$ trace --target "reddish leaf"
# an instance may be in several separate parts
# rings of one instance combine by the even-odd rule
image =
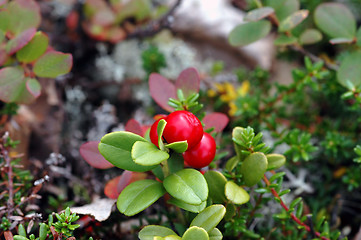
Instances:
[[[140,136],[144,136],[144,132],[142,127],[140,123],[134,119],[130,119],[126,124],[125,126],[125,130],[139,135]]]
[[[5,231],[4,234],[5,240],[13,240],[14,238],[13,239],[13,234],[9,231]]]
[[[153,99],[159,106],[168,111],[171,112],[173,111],[173,108],[168,105],[168,102],[169,98],[176,98],[176,89],[173,83],[171,83],[168,79],[157,73],[152,73],[149,78],[149,88],[150,94]]]
[[[176,89],[180,89],[182,90],[185,97],[188,97],[190,94],[199,92],[200,80],[200,78],[198,72],[195,68],[191,67],[186,69],[181,72],[176,81],[175,85]]]
[[[5,49],[0,49],[0,66],[1,66],[7,61],[8,57],[6,53]]]
[[[120,176],[114,178],[107,182],[104,190],[104,194],[108,197],[112,199],[116,199],[121,192],[125,187],[131,183],[139,180],[144,179],[147,177],[147,173],[133,172],[125,170]]]
[[[95,168],[102,169],[107,169],[113,167],[114,167],[111,163],[106,160],[100,153],[98,149],[98,146],[99,142],[97,141],[91,141],[81,145],[79,150],[81,155],[86,162],[90,165]]]
[[[6,50],[9,55],[11,55],[18,51],[30,42],[30,40],[34,37],[36,33],[36,29],[35,28],[31,28],[29,29],[28,29],[19,34],[18,36],[13,39],[12,39],[7,43]]]
[[[214,128],[214,131],[219,132],[220,132],[225,128],[229,121],[228,116],[222,113],[215,112],[206,115],[203,120],[204,125],[205,125],[204,129]]]
[[[71,31],[75,31],[78,25],[79,21],[79,14],[78,12],[73,10],[73,11],[70,12],[66,19],[66,25]]]

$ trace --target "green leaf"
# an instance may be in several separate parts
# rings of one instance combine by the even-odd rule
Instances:
[[[322,36],[321,32],[316,29],[307,29],[300,35],[299,40],[300,44],[303,45],[307,45],[316,43],[322,40]]]
[[[299,0],[266,0],[265,3],[266,6],[268,6],[272,7],[275,11],[277,18],[280,22],[287,18],[290,15],[296,11],[299,10],[300,6]]]
[[[134,143],[134,144],[131,151],[131,156],[135,163],[144,166],[152,166],[157,165],[166,160],[169,158],[169,154],[163,151],[158,149],[155,145],[149,142],[145,141],[138,141]]]
[[[164,240],[181,240],[182,238],[177,235],[171,235],[164,237]]]
[[[17,235],[13,236],[13,239],[16,240],[30,240],[28,238],[23,236]]]
[[[361,67],[360,69],[359,64],[361,61],[361,51],[355,51],[345,57],[341,63],[340,67],[337,72],[337,74],[338,82],[345,87],[347,87],[347,80],[348,80],[356,87],[357,87],[361,86]]]
[[[26,237],[27,236],[25,228],[23,225],[24,224],[19,224],[18,227],[18,231],[19,235]]]
[[[277,46],[284,46],[291,45],[295,43],[297,43],[297,38],[293,36],[289,36],[282,34],[280,35],[275,39],[274,44]]]
[[[115,166],[122,169],[132,171],[138,172],[142,172],[149,171],[157,166],[143,166],[136,164],[133,160],[131,156],[131,150],[134,143],[138,141],[146,141],[145,139],[136,134],[128,132],[122,131],[118,131],[120,132],[115,132],[107,134],[102,138],[100,143],[98,147],[100,152],[104,157],[104,158]]]
[[[360,46],[361,46],[361,27],[359,27],[359,29],[357,31],[356,35],[357,41],[357,45]]]
[[[237,210],[235,205],[234,204],[230,202],[230,203],[227,204],[226,209],[226,213],[224,217],[225,221],[230,221],[235,215]]]
[[[226,208],[223,205],[219,204],[215,204],[217,205],[212,205],[206,208],[193,219],[190,225],[191,227],[193,226],[197,226],[202,228],[208,232],[212,231],[218,224],[223,218],[226,212]]]
[[[120,212],[128,216],[132,216],[147,208],[156,201],[162,196],[164,195],[165,191],[163,187],[162,183],[158,182],[159,181],[148,179],[140,180],[132,183],[127,186],[121,193],[118,198],[117,203],[117,207]]]
[[[23,48],[26,45],[30,42],[35,35],[36,34],[36,30],[35,28],[31,28],[24,31],[14,38],[9,41],[8,42],[6,45],[6,52],[10,55],[11,55]]]
[[[231,171],[236,167],[239,162],[239,158],[237,156],[233,156],[233,157],[229,159],[226,163],[225,169],[229,171],[229,172],[233,172]]]
[[[209,191],[209,195],[212,199],[214,203],[224,203],[226,200],[225,191],[225,187],[227,180],[223,174],[219,172],[211,170],[205,172],[204,176],[208,184]]]
[[[280,154],[275,154],[275,153],[273,154],[267,154],[266,157],[267,157],[268,165],[267,170],[271,170],[279,168],[285,164],[286,160],[285,156]]]
[[[30,92],[36,99],[41,93],[41,86],[37,79],[33,78],[25,78],[26,82],[26,87],[29,93]]]
[[[352,44],[354,40],[355,39],[349,38],[333,38],[332,40],[331,38],[329,42],[334,45],[337,44]]]
[[[249,201],[250,197],[247,191],[246,191],[242,188],[232,181],[228,181],[225,186],[225,194],[228,200],[235,204],[243,204]]]
[[[176,233],[172,230],[166,227],[153,225],[149,225],[145,227],[139,232],[138,236],[140,240],[153,240],[155,236],[165,237],[171,235],[176,235]]]
[[[172,198],[167,202],[174,205],[187,211],[195,213],[198,213],[205,209],[207,203],[208,202],[204,201],[199,205],[195,205],[189,204],[175,198]]]
[[[163,119],[158,122],[157,130],[158,138],[158,144],[159,148],[164,150],[164,145],[162,139],[163,134],[165,127],[167,123],[164,119]]]
[[[309,13],[309,11],[307,10],[300,10],[293,13],[281,22],[279,26],[279,31],[282,32],[288,31],[292,29],[298,25],[305,19],[306,19]]]
[[[0,45],[5,39],[5,32],[3,32],[0,28]]]
[[[36,60],[37,59],[42,55],[43,55],[48,47],[49,42],[49,38],[45,34],[41,32],[37,32],[30,42],[17,52],[16,51],[16,56],[19,61],[22,62],[26,63],[30,63]]]
[[[188,147],[188,145],[187,141],[177,141],[179,142],[175,142],[168,144],[165,145],[166,148],[169,148],[173,150],[178,153],[182,153],[186,151]]]
[[[49,51],[51,52],[48,52],[43,55],[35,62],[33,70],[35,74],[39,77],[50,78],[55,78],[61,75],[69,73],[71,69],[73,60],[71,54],[66,54],[59,52],[53,51]]]
[[[209,239],[212,240],[222,240],[223,236],[221,232],[218,228],[214,228],[210,233],[209,231]]]
[[[342,4],[338,3],[321,3],[316,9],[314,13],[314,20],[318,28],[320,29],[331,38],[351,38],[351,39],[355,36],[356,30],[356,22],[354,16],[348,8]]]
[[[267,17],[273,13],[274,13],[274,9],[271,7],[262,7],[253,10],[247,13],[247,14],[244,18],[245,21],[258,21],[262,19]]]
[[[268,162],[266,157],[263,153],[259,152],[256,152],[251,154],[243,161],[240,171],[240,172],[243,176],[246,185],[250,187],[254,185],[259,182],[262,178],[267,169]]]
[[[243,46],[247,45],[267,36],[271,29],[271,25],[269,21],[263,20],[259,20],[261,21],[254,22],[250,22],[239,25],[232,30],[229,36],[229,41],[231,45],[236,46]]]
[[[180,154],[174,153],[173,152],[168,160],[167,159],[170,174],[174,173],[183,169],[184,167],[184,160],[182,155]]]
[[[208,234],[206,230],[200,227],[193,226],[193,227],[188,228],[186,232],[183,234],[182,239],[183,240],[209,240],[209,238]]]
[[[164,179],[163,184],[168,193],[175,198],[180,200],[186,203],[194,205],[199,205],[207,199],[208,195],[208,186],[206,181],[203,175],[198,171],[194,169],[188,168],[189,169],[184,169],[170,175]]]

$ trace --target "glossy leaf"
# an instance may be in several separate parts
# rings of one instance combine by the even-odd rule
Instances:
[[[271,7],[261,7],[248,12],[244,19],[246,21],[258,21],[269,16],[270,15],[274,13],[274,9]]]
[[[25,79],[26,83],[26,87],[28,92],[36,98],[40,96],[41,92],[41,86],[37,79],[33,78],[27,78]]]
[[[204,176],[208,184],[209,192],[209,197],[211,197],[214,203],[223,203],[226,201],[225,190],[225,185],[227,181],[227,180],[223,174],[219,172],[211,170],[204,172]]]
[[[286,161],[286,159],[284,155],[274,153],[272,154],[268,154],[266,155],[268,163],[267,171],[268,170],[270,170],[277,169],[284,165]]]
[[[226,212],[226,208],[223,205],[219,204],[215,204],[217,205],[212,205],[206,208],[193,219],[190,225],[191,226],[197,226],[202,228],[209,232],[213,230],[223,218]]]
[[[345,87],[347,87],[347,81],[349,81],[356,87],[357,87],[361,86],[361,67],[360,69],[359,64],[361,61],[361,51],[356,51],[352,53],[345,57],[341,63],[339,70],[337,72],[337,76],[339,83]]]
[[[246,191],[241,187],[232,181],[228,181],[225,186],[225,194],[228,200],[235,204],[243,204],[248,202],[250,198],[250,197],[247,191]]]
[[[44,223],[40,223],[39,234],[39,240],[45,240],[47,238],[48,226]]]
[[[314,13],[314,20],[318,28],[322,30],[325,34],[332,38],[351,38],[351,39],[355,36],[356,30],[356,22],[354,17],[350,10],[344,5],[339,3],[321,3],[316,9]]]
[[[203,175],[198,171],[194,169],[184,169],[170,175],[164,179],[163,184],[168,193],[175,198],[189,204],[198,205],[207,199],[208,195],[208,186],[206,181]]]
[[[59,52],[55,51],[52,51],[48,52],[43,55],[35,62],[33,70],[35,74],[39,77],[50,78],[55,78],[61,75],[69,73],[71,69],[73,63],[73,59],[71,54],[66,54]]]
[[[298,25],[305,19],[306,19],[309,13],[309,11],[307,10],[300,10],[293,13],[281,22],[279,26],[279,31],[282,32],[288,31],[292,29]]]
[[[290,15],[298,10],[299,10],[300,6],[299,0],[276,0],[278,1],[272,0],[265,0],[266,4],[264,5],[272,7],[275,11],[277,17],[280,22],[287,18]]]
[[[212,240],[222,240],[223,238],[223,236],[221,232],[218,228],[215,228],[207,234],[209,234],[209,239]]]
[[[48,47],[49,42],[49,38],[45,34],[41,32],[37,32],[28,44],[24,46],[21,50],[17,51],[16,54],[17,59],[21,62],[27,63],[31,63],[37,59],[42,55],[43,55]]]
[[[157,73],[152,73],[149,77],[149,88],[150,94],[154,101],[161,107],[165,110],[171,112],[173,111],[173,108],[168,105],[168,102],[169,98],[176,98],[176,89],[173,83],[172,83],[167,79],[161,75]]]
[[[143,137],[145,133],[144,132],[140,123],[134,119],[130,119],[129,122],[128,120],[125,126],[125,131],[131,132]]]
[[[146,141],[145,139],[133,133],[122,131],[118,131],[120,132],[115,132],[107,134],[102,138],[100,143],[98,147],[100,152],[104,157],[107,160],[115,166],[122,169],[132,171],[138,172],[142,172],[149,171],[156,166],[143,166],[136,164],[133,160],[131,156],[131,150],[134,143],[138,141]]]
[[[150,179],[140,180],[141,181],[134,182],[127,186],[121,193],[118,198],[117,203],[117,207],[120,212],[128,216],[132,216],[147,208],[165,194],[165,190],[160,182]]]
[[[8,238],[9,234],[7,236],[7,232],[5,232],[4,237],[5,235],[5,240],[29,240],[28,238],[23,236],[17,235],[16,235],[10,238],[9,236]],[[12,234],[10,235],[12,236]]]
[[[162,140],[163,133],[166,125],[168,123],[163,119],[161,119],[158,123],[157,129],[158,139],[158,144],[159,148],[164,150],[164,144]]]
[[[307,45],[316,43],[322,40],[322,36],[321,32],[316,29],[307,29],[300,35],[299,40],[300,44],[303,45]]]
[[[172,153],[170,157],[167,161],[170,173],[174,173],[179,171],[183,169],[184,167],[184,160],[182,154]]]
[[[155,236],[165,237],[171,235],[176,235],[176,233],[172,230],[166,227],[154,225],[149,225],[145,227],[139,232],[138,236],[140,240],[153,240]]]
[[[175,88],[177,89],[181,89],[183,93],[185,98],[186,98],[193,93],[197,93],[199,92],[200,82],[200,78],[198,72],[195,68],[191,67],[182,71],[179,75],[175,83]]]
[[[79,150],[80,154],[85,161],[90,165],[95,168],[102,169],[107,169],[115,166],[112,164],[103,157],[99,151],[98,147],[99,143],[99,141],[91,141],[85,143],[81,145]]]
[[[149,142],[142,141],[138,141],[136,142],[135,142],[132,148],[131,153],[132,158],[135,163],[144,166],[152,166],[157,165],[166,160],[169,158],[169,154],[163,151],[158,149],[155,145]]]
[[[288,36],[283,34],[281,35],[280,35],[275,39],[274,44],[277,46],[284,46],[291,45],[297,43],[297,38],[293,36]]]
[[[182,201],[175,198],[172,198],[167,202],[174,205],[180,208],[190,212],[197,213],[201,212],[205,208],[207,204],[206,201],[202,202],[200,205],[196,205],[188,204]]]
[[[236,167],[239,162],[239,160],[237,156],[233,156],[233,157],[229,159],[226,163],[225,169],[229,171],[230,172]]]
[[[214,128],[214,131],[217,132],[222,132],[227,125],[229,121],[229,119],[226,114],[221,113],[217,112],[212,112],[214,113],[210,113],[205,116],[202,121],[204,124],[204,129]]]
[[[259,20],[261,21],[254,22],[250,22],[239,25],[232,30],[229,36],[229,41],[231,45],[236,46],[243,46],[247,45],[267,36],[271,29],[271,25],[269,21],[263,20]]]
[[[193,227],[188,228],[186,232],[183,234],[182,239],[183,240],[209,240],[209,238],[208,234],[206,230],[200,227],[193,226]]]
[[[11,55],[23,48],[26,45],[30,42],[35,35],[36,34],[36,30],[35,28],[31,28],[29,29],[24,31],[14,38],[9,41],[8,42],[6,46],[6,52],[10,55]]]
[[[266,154],[264,154],[260,152],[256,152],[251,154],[243,161],[240,171],[247,186],[252,186],[259,182],[263,177],[264,173],[266,172],[268,165],[267,159],[265,155]]]
[[[188,147],[187,141],[177,141],[179,142],[175,142],[168,144],[167,144],[164,146],[173,150],[178,153],[182,153],[186,151]]]
[[[177,235],[169,235],[165,237],[164,236],[164,240],[181,240],[182,238]]]

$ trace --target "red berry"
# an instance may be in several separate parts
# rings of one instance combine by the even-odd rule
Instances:
[[[196,168],[202,168],[209,165],[211,163],[215,156],[216,152],[216,144],[214,138],[209,134],[205,132],[201,140],[195,147],[190,149],[183,153],[183,155],[184,159],[189,166]]]
[[[166,117],[167,124],[164,129],[163,136],[167,143],[171,143],[179,141],[187,141],[188,145],[188,149],[190,149],[199,143],[202,138],[203,134],[203,128],[201,123],[199,119],[195,115],[190,112],[182,110],[183,111],[177,111],[173,112]]]
[[[159,149],[158,142],[158,136],[157,129],[159,121],[163,119],[166,119],[166,116],[164,116],[158,119],[158,120],[154,122],[150,129],[149,135],[152,143],[156,145]]]

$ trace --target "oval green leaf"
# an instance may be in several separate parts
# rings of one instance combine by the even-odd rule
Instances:
[[[231,158],[226,162],[225,169],[229,171],[230,172],[236,167],[239,162],[239,158],[236,156],[234,156]]]
[[[171,235],[176,235],[176,233],[172,230],[166,227],[154,225],[149,225],[145,227],[139,232],[138,236],[140,240],[153,240],[155,236],[165,237]]]
[[[41,86],[37,79],[33,78],[27,78],[25,79],[26,81],[26,87],[28,91],[29,92],[36,98],[40,95],[41,91]]]
[[[30,42],[17,52],[16,51],[16,56],[19,61],[22,62],[26,63],[30,63],[34,61],[40,57],[42,55],[43,55],[48,47],[49,41],[49,39],[46,34],[45,34],[41,32],[37,32]]]
[[[268,6],[272,7],[275,11],[277,17],[280,22],[287,18],[290,15],[294,12],[298,10],[299,10],[300,6],[299,0],[266,0],[265,3],[266,6]]]
[[[243,46],[247,45],[267,36],[271,29],[271,25],[269,21],[265,20],[259,20],[261,21],[254,22],[250,22],[239,25],[232,30],[229,36],[229,43],[234,46]]]
[[[149,142],[145,141],[138,141],[136,142],[135,142],[132,148],[131,153],[132,158],[135,163],[144,166],[152,166],[157,165],[166,160],[169,158],[169,154],[163,151],[158,149],[155,145]]]
[[[21,33],[17,36],[9,41],[8,42],[6,45],[6,52],[10,55],[11,55],[23,48],[26,45],[32,40],[36,33],[36,29],[34,28],[30,28]]]
[[[247,14],[244,19],[246,21],[257,21],[267,17],[273,13],[274,13],[274,9],[271,7],[262,7],[253,10],[247,13]]]
[[[321,32],[316,29],[307,29],[300,35],[299,40],[300,44],[303,45],[307,45],[316,43],[322,40],[322,36]]]
[[[178,153],[182,153],[186,151],[188,147],[187,141],[177,141],[179,142],[175,142],[168,144],[166,144],[165,147],[173,150]]]
[[[179,171],[183,169],[184,167],[184,160],[182,155],[177,153],[172,153],[170,157],[167,161],[169,169],[169,171],[171,174]]]
[[[300,10],[293,13],[281,22],[279,26],[279,31],[282,32],[288,31],[292,29],[298,25],[305,19],[306,19],[309,13],[309,11],[307,10]]]
[[[132,216],[147,208],[156,201],[162,196],[164,195],[165,191],[161,182],[149,179],[144,179],[146,180],[141,180],[130,184],[122,191],[118,198],[117,203],[117,207],[120,212],[128,216]]]
[[[40,223],[39,234],[39,240],[45,240],[47,237],[47,232],[49,228],[48,225],[47,225],[44,223]]]
[[[147,141],[139,135],[133,133],[122,131],[118,131],[120,132],[115,132],[107,134],[102,138],[100,143],[98,147],[100,152],[104,157],[104,158],[115,166],[122,169],[132,171],[138,172],[142,172],[149,171],[157,166],[143,166],[136,164],[133,160],[131,156],[131,150],[134,143],[138,141]]]
[[[242,188],[232,181],[228,181],[226,184],[225,189],[225,194],[228,200],[235,204],[243,204],[249,201],[250,197],[247,191],[246,191]]]
[[[175,198],[172,198],[167,202],[174,205],[180,208],[190,212],[197,213],[198,213],[205,209],[207,203],[208,202],[204,201],[199,205],[194,205],[188,204],[182,201]]]
[[[158,140],[158,144],[159,148],[164,150],[164,144],[162,140],[163,133],[166,125],[168,123],[163,119],[159,121],[157,128]]]
[[[43,55],[35,62],[33,70],[35,74],[39,77],[50,78],[55,78],[61,75],[69,73],[71,69],[73,63],[73,59],[71,54],[66,54],[59,52],[53,51],[49,51],[51,52],[48,52]]]
[[[210,233],[209,231],[209,239],[212,240],[222,240],[223,236],[221,232],[218,228],[214,228]]]
[[[359,65],[361,61],[361,51],[357,51],[350,54],[344,58],[337,72],[337,76],[339,83],[345,87],[347,87],[347,83],[348,79],[355,87],[357,87],[361,86],[361,69]]]
[[[332,38],[351,38],[351,39],[355,36],[356,30],[356,22],[354,16],[348,8],[342,4],[338,3],[321,3],[316,9],[314,13],[314,20],[318,28],[322,30],[325,34]]]
[[[217,205],[212,205],[208,207],[205,209],[194,218],[191,223],[190,226],[197,226],[202,228],[208,232],[212,231],[218,224],[223,218],[226,212],[226,208],[223,205],[219,204],[215,204]]]
[[[209,195],[212,199],[214,203],[223,203],[226,201],[225,190],[225,185],[227,181],[225,177],[222,173],[215,171],[211,170],[205,172],[204,176],[208,184],[209,191]]]
[[[207,199],[208,195],[208,186],[206,181],[203,175],[198,171],[194,169],[188,168],[189,169],[184,169],[172,174],[165,178],[163,184],[168,193],[175,198],[180,200],[186,203],[194,205],[199,205]]]
[[[278,154],[272,153],[274,154],[268,154],[266,155],[268,163],[267,171],[268,170],[270,170],[277,169],[284,165],[286,161],[286,159],[284,155]]]
[[[163,239],[166,240],[181,240],[182,238],[177,235],[170,235],[168,236],[167,236]]]
[[[260,152],[256,152],[251,154],[246,158],[242,164],[240,171],[247,186],[252,186],[259,182],[262,178],[267,169],[268,164],[266,156],[262,153]]]
[[[295,43],[297,43],[297,38],[293,36],[288,36],[283,34],[281,35],[280,35],[275,39],[274,44],[277,46],[284,46],[291,45]]]
[[[188,228],[186,232],[183,234],[182,239],[183,240],[209,240],[209,236],[206,230],[200,227],[194,226],[189,228]]]
[[[14,235],[16,236],[13,236],[13,240],[30,240],[28,238],[23,236],[18,235]]]

